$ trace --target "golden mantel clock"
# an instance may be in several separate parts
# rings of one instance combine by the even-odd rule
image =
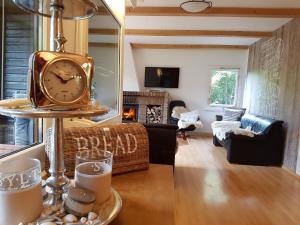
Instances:
[[[29,86],[28,90],[30,99],[34,107],[44,109],[63,110],[79,108],[87,105],[90,100],[91,86],[94,70],[94,65],[92,57],[86,57],[79,55],[61,52],[54,52],[40,51],[33,53],[29,61],[29,71],[28,75],[29,81]]]
[[[63,19],[83,19],[88,18],[96,14],[98,9],[96,4],[90,0],[13,0],[20,8],[33,13],[51,18],[50,39],[50,51],[41,51],[33,53],[29,60],[28,85],[28,95],[31,102],[34,107],[39,109],[56,110],[70,110],[87,106],[90,101],[91,86],[94,70],[94,64],[92,58],[75,54],[65,52],[64,46],[67,41],[63,34]]]

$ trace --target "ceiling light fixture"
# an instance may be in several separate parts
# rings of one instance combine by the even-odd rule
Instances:
[[[186,1],[181,4],[180,7],[181,8],[185,11],[191,13],[197,13],[202,11],[208,8],[210,8],[212,7],[212,3],[211,1],[203,0],[188,0],[190,1]]]

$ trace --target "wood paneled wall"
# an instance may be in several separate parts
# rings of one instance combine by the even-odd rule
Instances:
[[[290,169],[296,172],[297,156],[298,156],[300,123],[300,19],[294,19],[274,33],[273,37],[262,39],[250,47],[249,54],[249,59],[247,85],[245,95],[245,104],[250,113],[277,118],[285,121],[286,132],[286,141],[285,148],[284,165]]]

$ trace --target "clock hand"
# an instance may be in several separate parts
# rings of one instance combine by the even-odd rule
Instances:
[[[62,78],[59,73],[56,73],[52,71],[49,72],[53,74],[56,76],[56,77],[62,80]]]
[[[66,73],[60,72],[62,73],[59,73],[60,78],[64,81],[67,82],[70,80],[74,79],[75,77],[76,76],[71,76],[67,73]]]
[[[56,76],[62,83],[67,83],[67,81],[65,81],[60,73],[56,73],[52,71],[49,71]]]
[[[74,76],[64,75],[63,78],[64,81],[68,81],[74,79],[75,77]]]

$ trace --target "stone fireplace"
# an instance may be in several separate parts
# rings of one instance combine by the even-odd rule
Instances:
[[[169,95],[167,92],[149,91],[141,92],[137,92],[123,91],[123,118],[129,111],[128,107],[133,106],[137,107],[136,113],[137,115],[137,120],[133,121],[123,120],[124,122],[130,122],[153,123],[160,123],[167,124],[168,120],[169,99]]]

